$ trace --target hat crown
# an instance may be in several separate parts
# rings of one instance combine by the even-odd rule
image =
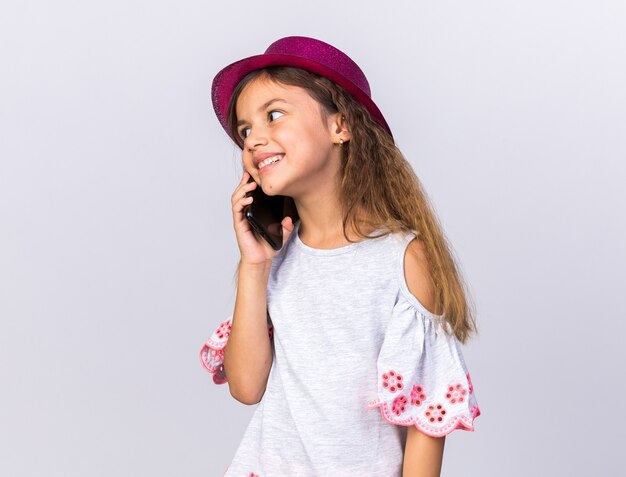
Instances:
[[[346,90],[353,98],[364,106],[378,123],[393,137],[391,130],[382,113],[371,97],[370,85],[363,71],[350,57],[330,44],[314,38],[299,36],[289,36],[274,41],[263,54],[251,56],[237,61],[221,69],[213,79],[211,90],[211,100],[217,117],[227,134],[241,147],[241,140],[231,128],[228,116],[232,96],[239,82],[253,71],[274,66],[284,66],[298,68],[317,74],[330,80]]]
[[[371,92],[369,84],[364,73],[361,69],[353,60],[340,50],[329,44],[317,39],[300,36],[288,36],[280,39],[274,42],[266,49],[265,54],[272,54],[289,55],[294,56],[318,63],[339,73],[354,84],[371,98]]]

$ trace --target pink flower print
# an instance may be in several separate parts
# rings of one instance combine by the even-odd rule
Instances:
[[[467,381],[468,379],[469,388],[469,392],[470,394],[473,393],[473,385],[470,376],[469,371],[466,375]]]
[[[253,473],[255,472],[250,472],[248,476],[249,477],[259,477],[259,474]]]
[[[426,411],[425,410],[425,415],[431,423],[434,422],[442,422],[447,411],[443,407],[440,403],[435,405],[429,405]]]
[[[446,394],[446,398],[450,401],[451,404],[455,404],[457,402],[461,403],[465,401],[465,397],[468,393],[467,389],[466,389],[460,384],[456,384],[454,385],[450,385]]]
[[[208,349],[209,359],[213,361],[214,363],[219,362],[223,362],[224,353],[224,349],[217,350],[210,347],[208,347]]]
[[[406,408],[408,401],[407,397],[403,395],[400,395],[394,399],[392,403],[392,412],[398,416],[402,414],[406,409]]]
[[[404,388],[403,381],[402,383],[403,377],[399,374],[392,370],[382,374],[383,382],[382,386],[386,389],[393,393]]]
[[[426,395],[422,386],[416,385],[414,385],[411,391],[411,403],[412,405],[419,406],[423,404],[426,399]]]
[[[220,339],[227,338],[229,337],[232,325],[230,320],[228,320],[221,323],[215,332],[217,332],[216,333]]]

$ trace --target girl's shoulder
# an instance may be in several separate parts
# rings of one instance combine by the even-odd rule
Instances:
[[[409,245],[418,235],[418,233],[412,230],[404,228],[403,229],[387,227],[380,227],[371,235],[373,236],[377,235],[381,238],[375,239],[384,247],[395,253],[394,257],[397,259],[399,254],[403,257]]]

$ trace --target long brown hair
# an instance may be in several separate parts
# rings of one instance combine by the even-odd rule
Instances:
[[[323,116],[340,112],[344,115],[351,137],[350,141],[344,143],[339,175],[339,199],[343,212],[343,232],[347,241],[352,242],[345,231],[348,226],[361,239],[372,238],[364,231],[368,229],[387,229],[385,233],[375,236],[380,237],[398,231],[414,231],[424,246],[436,295],[436,314],[442,314],[451,331],[461,343],[465,343],[477,329],[465,284],[460,274],[453,254],[427,196],[411,165],[396,146],[392,137],[370,114],[368,110],[342,87],[322,76],[299,68],[283,66],[273,66],[253,71],[243,78],[234,90],[228,109],[228,120],[232,134],[241,150],[244,146],[243,140],[237,133],[236,101],[246,85],[257,79],[266,79],[282,84],[297,86],[304,89],[320,104]]]

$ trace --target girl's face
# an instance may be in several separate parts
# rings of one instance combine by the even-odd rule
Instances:
[[[341,115],[336,113],[323,120],[319,103],[311,97],[305,89],[296,86],[279,84],[265,78],[258,78],[246,86],[237,100],[236,113],[238,124],[237,132],[244,142],[242,158],[245,167],[267,195],[284,195],[299,199],[306,197],[316,197],[320,194],[328,192],[334,185],[340,162],[339,149],[335,143],[339,143],[339,137],[332,132],[337,130],[334,120]],[[279,162],[259,168],[259,154],[281,155]]]

